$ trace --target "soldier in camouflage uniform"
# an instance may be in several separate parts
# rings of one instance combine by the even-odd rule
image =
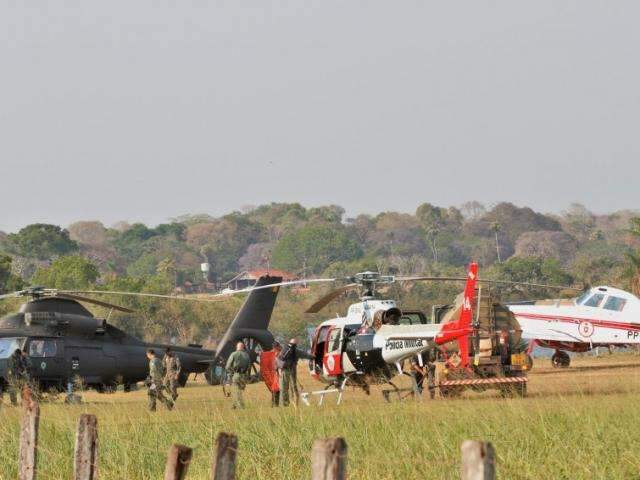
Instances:
[[[29,360],[25,353],[18,349],[17,348],[8,360],[8,390],[11,403],[14,407],[18,404],[17,399],[24,386],[29,384]]]
[[[156,404],[158,400],[166,406],[168,410],[173,410],[174,402],[170,399],[166,398],[163,393],[164,387],[163,383],[164,373],[162,362],[155,354],[154,350],[150,349],[147,352],[147,357],[149,360],[149,375],[145,383],[147,387],[149,411],[156,411]]]
[[[181,363],[179,357],[175,356],[171,349],[167,348],[163,361],[165,375],[164,380],[164,385],[171,396],[172,400],[175,402],[178,397],[179,378],[181,371]]]
[[[245,389],[248,379],[248,375],[251,364],[251,360],[249,355],[245,350],[245,344],[239,341],[236,346],[236,350],[229,357],[226,364],[226,370],[230,376],[232,375],[233,399],[233,408],[244,408],[244,404],[242,396],[243,390]]]

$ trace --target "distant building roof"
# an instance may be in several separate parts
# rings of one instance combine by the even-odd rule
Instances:
[[[240,273],[235,277],[228,281],[227,284],[238,281],[247,281],[245,280],[257,281],[261,277],[269,275],[269,276],[273,276],[282,277],[284,281],[288,281],[296,279],[296,276],[292,273],[281,270],[275,269],[260,269],[256,270],[245,271]]]

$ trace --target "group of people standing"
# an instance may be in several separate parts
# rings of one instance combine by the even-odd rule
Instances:
[[[157,400],[165,405],[168,410],[172,410],[179,395],[178,390],[180,382],[181,365],[180,358],[168,347],[162,360],[158,357],[153,349],[148,349],[146,353],[149,361],[149,375],[145,383],[147,387],[148,401],[148,406],[150,411],[156,411]],[[168,396],[164,395],[166,391]]]
[[[178,397],[179,380],[181,371],[181,365],[179,357],[175,355],[171,349],[167,348],[162,361],[153,349],[148,349],[146,353],[149,363],[149,374],[145,383],[147,387],[149,411],[156,411],[158,401],[164,405],[168,410],[172,410]],[[288,406],[292,396],[297,406],[300,395],[296,373],[298,360],[302,358],[310,358],[305,352],[300,352],[297,347],[297,340],[293,337],[284,348],[276,341],[273,346],[274,356],[273,368],[277,373],[277,385],[270,386],[272,397],[272,406]],[[238,342],[234,351],[228,358],[226,365],[226,371],[232,386],[233,408],[245,408],[243,393],[248,383],[252,361],[244,343]]]
[[[279,342],[274,342],[272,353],[273,363],[268,370],[277,372],[277,381],[271,382],[265,380],[271,393],[271,406],[288,406],[292,396],[297,406],[300,395],[297,378],[297,364],[300,357],[308,358],[307,354],[298,350],[296,338],[292,338],[284,348]],[[229,357],[226,364],[226,371],[231,377],[231,382],[233,389],[233,408],[244,408],[243,392],[248,382],[251,365],[251,359],[243,342],[238,342],[235,350]]]

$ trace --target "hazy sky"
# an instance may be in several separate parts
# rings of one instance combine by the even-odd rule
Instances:
[[[170,2],[181,6],[163,6],[165,2],[84,0],[61,2],[0,2],[0,230],[11,231],[36,221],[66,224],[81,219],[145,221],[154,224],[185,212],[221,214],[245,205],[277,201],[298,201],[309,206],[337,202],[351,214],[389,210],[413,211],[424,200],[448,207],[474,198],[488,204],[504,200],[546,211],[559,211],[576,200],[599,212],[640,207],[640,64],[638,60],[640,1],[386,1],[191,2]]]

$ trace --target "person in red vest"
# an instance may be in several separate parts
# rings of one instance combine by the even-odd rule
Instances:
[[[260,356],[260,372],[263,380],[268,389],[271,393],[272,407],[278,407],[280,396],[279,379],[277,369],[277,359],[282,349],[281,345],[277,341],[274,342],[272,350],[268,351],[262,352]]]

